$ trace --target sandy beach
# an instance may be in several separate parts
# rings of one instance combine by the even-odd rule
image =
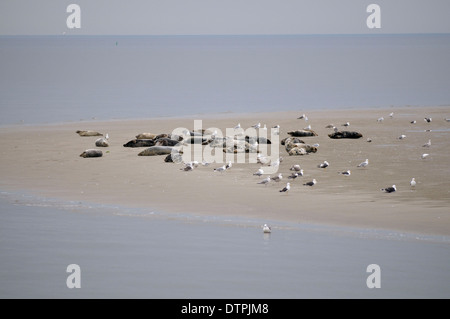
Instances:
[[[2,149],[0,156],[0,189],[6,191],[25,191],[41,196],[71,200],[145,208],[166,214],[177,213],[235,216],[302,223],[313,223],[397,230],[416,233],[450,236],[450,143],[449,139],[450,125],[445,119],[450,117],[450,107],[395,107],[384,109],[279,112],[269,113],[201,115],[191,117],[79,122],[32,126],[21,125],[0,127],[0,141]],[[224,130],[233,127],[239,122],[244,129],[258,122],[269,127],[280,125],[280,140],[288,136],[287,132],[310,126],[319,136],[301,138],[309,144],[319,143],[318,152],[302,156],[290,156],[281,144],[279,151],[283,159],[277,172],[283,174],[283,180],[266,186],[256,184],[266,176],[253,176],[260,164],[234,163],[232,168],[222,173],[213,172],[223,163],[215,163],[186,172],[180,170],[181,164],[164,163],[165,156],[137,156],[145,148],[127,148],[122,146],[141,132],[170,133],[177,127],[193,128],[195,120],[202,120],[203,129],[214,127]],[[100,158],[83,158],[79,156],[85,149],[96,148],[94,142],[98,137],[79,137],[76,130],[92,130],[109,134],[110,147],[102,148],[104,156]],[[360,132],[364,136],[359,139],[330,139],[327,135],[333,131],[325,126],[331,123],[342,129]],[[306,174],[292,181],[286,178],[292,173],[288,168],[298,163]],[[394,184],[398,191],[388,194],[380,190]],[[292,186],[289,194],[279,192],[289,180]],[[371,162],[365,169],[356,166],[367,158]],[[315,177],[317,185],[310,187],[302,185]],[[326,160],[331,164],[323,170],[316,166]],[[418,183],[413,190],[409,182],[413,176]],[[308,114],[308,122],[297,118],[303,113]],[[351,169],[351,176],[344,176],[337,173]],[[431,147],[422,147],[430,138]],[[347,129],[340,125],[347,122],[351,123]],[[420,157],[423,153],[430,154],[425,160]],[[432,122],[423,121],[425,117],[432,117]],[[376,122],[379,117],[385,117],[382,123]],[[402,134],[407,136],[403,139],[397,139]]]

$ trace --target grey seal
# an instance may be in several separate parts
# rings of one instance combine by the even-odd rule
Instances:
[[[173,147],[169,146],[152,146],[144,150],[137,155],[141,156],[147,156],[166,155],[171,154]]]
[[[85,150],[81,155],[80,153],[80,157],[86,158],[97,157],[102,157],[103,154],[101,150],[95,149],[87,149],[89,150]]]
[[[95,131],[88,131],[90,130],[84,131],[78,130],[75,132],[81,136],[102,136],[104,135],[100,133]]]

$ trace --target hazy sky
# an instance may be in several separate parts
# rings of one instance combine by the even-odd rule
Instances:
[[[91,0],[0,0],[0,35],[36,35],[59,34],[98,35],[173,35],[236,34],[350,34],[373,33],[450,33],[450,0],[315,0]],[[68,29],[66,21],[70,13],[66,13],[67,6],[73,3],[81,7],[81,29]],[[366,19],[371,14],[366,12],[367,6],[373,3],[381,7],[381,29],[371,29],[367,28]]]

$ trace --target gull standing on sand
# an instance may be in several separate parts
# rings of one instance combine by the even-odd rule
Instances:
[[[306,115],[304,114],[303,114],[299,117],[297,118],[299,119],[307,119]]]
[[[263,180],[257,184],[263,184],[267,186],[267,185],[270,181],[271,179],[269,175],[268,177]]]
[[[398,139],[405,139],[406,137],[407,136],[403,134],[399,136]]]
[[[396,190],[396,185],[391,185],[393,186],[381,189],[381,191],[383,191],[387,193],[391,193],[396,191],[397,189]]]
[[[280,192],[284,192],[288,193],[290,189],[290,183],[287,183],[287,184],[284,188],[279,191]]]
[[[326,161],[325,161],[317,166],[319,167],[317,168],[325,168],[329,166],[329,163]]]
[[[225,169],[230,169],[232,167],[232,163],[230,160],[227,165],[226,164]]]
[[[348,122],[345,123],[341,125],[347,127],[350,126],[350,123]]]
[[[392,112],[389,114],[390,118],[393,118],[394,114],[394,112]]]
[[[348,171],[338,172],[338,173],[343,175],[346,176],[350,176],[351,175],[351,171],[350,170],[346,170]]]
[[[263,232],[266,233],[271,233],[271,227],[266,224],[264,224],[262,228],[263,228]]]
[[[381,117],[377,119],[377,122],[381,123],[382,121],[383,123],[384,117]]]
[[[424,121],[428,123],[429,123],[433,120],[432,119],[431,117],[428,117],[424,118]]]
[[[305,130],[311,130],[311,125],[308,125],[308,126],[303,129]]]
[[[423,147],[430,147],[431,145],[431,139],[429,139],[428,142],[423,145]]]
[[[413,189],[416,185],[416,183],[415,178],[411,178],[413,179],[410,181],[410,185]]]
[[[421,158],[424,159],[428,157],[430,155],[426,153],[425,153],[421,155]]]
[[[418,121],[414,120],[409,123],[413,124],[416,124],[417,122]]]
[[[221,172],[221,173],[226,170],[226,165],[224,165],[221,167],[215,168],[214,171],[217,172]]]
[[[259,168],[261,169],[257,169],[259,170],[252,175],[260,176],[264,174],[264,172],[262,168]]]
[[[282,180],[282,178],[283,178],[281,173],[280,172],[277,176],[273,177],[271,177],[271,181],[272,180],[276,182],[278,182]]]
[[[356,166],[359,167],[367,167],[369,163],[369,161],[367,158],[366,160],[358,165]]]
[[[253,124],[252,128],[259,129],[261,126],[261,124],[259,123],[254,125]]]
[[[266,157],[261,155],[261,153],[258,153],[257,156],[257,163],[259,163],[263,165],[268,164],[270,160]]]
[[[299,175],[299,174],[295,172],[293,173],[289,176],[288,175],[288,179],[296,179]]]
[[[313,179],[312,181],[305,183],[302,185],[309,186],[313,186],[317,183],[316,179]]]

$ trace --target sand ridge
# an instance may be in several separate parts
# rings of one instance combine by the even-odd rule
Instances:
[[[0,156],[0,190],[29,190],[40,195],[74,200],[142,207],[169,213],[176,212],[256,217],[265,219],[391,229],[432,234],[450,235],[450,159],[449,144],[450,124],[443,119],[450,117],[450,107],[395,107],[383,109],[274,112],[269,113],[202,115],[192,117],[82,122],[34,126],[12,126],[0,128],[0,141],[3,151]],[[285,178],[280,182],[272,182],[267,186],[256,184],[266,176],[253,176],[260,164],[234,163],[232,168],[223,173],[217,173],[212,170],[224,164],[215,163],[186,172],[180,170],[181,165],[164,162],[164,156],[144,157],[136,155],[144,148],[124,148],[124,144],[142,132],[169,133],[178,126],[193,129],[194,120],[202,119],[203,128],[216,127],[223,130],[234,127],[239,122],[244,129],[259,122],[269,128],[280,124],[280,139],[288,136],[286,132],[310,126],[319,136],[302,138],[309,144],[319,143],[318,152],[303,156],[289,156],[282,145],[279,150],[283,160],[278,171]],[[110,134],[110,147],[102,148],[104,157],[88,159],[78,157],[84,150],[95,147],[96,137],[79,137],[75,130],[93,130]],[[363,138],[334,140],[327,137],[332,130],[324,126],[332,123],[341,129],[357,131],[363,134]],[[289,181],[290,167],[297,163],[304,169],[305,175]],[[383,193],[380,189],[396,184],[398,191],[390,194]],[[316,186],[309,187],[302,185],[314,178],[318,181]],[[291,186],[289,193],[279,193],[288,181]],[[356,166],[367,158],[370,163],[365,169]],[[323,170],[316,166],[326,160],[331,164]],[[415,189],[411,189],[409,182],[414,177],[417,182]],[[297,118],[303,113],[307,114],[308,122]],[[433,144],[428,148],[422,147],[430,138]],[[350,169],[350,177],[338,173]],[[425,116],[434,119],[429,123],[424,121]],[[340,125],[347,122],[351,124],[346,129]],[[423,153],[431,154],[425,159],[420,158]],[[384,122],[376,122],[383,115]],[[402,134],[407,136],[403,139],[397,138]]]

